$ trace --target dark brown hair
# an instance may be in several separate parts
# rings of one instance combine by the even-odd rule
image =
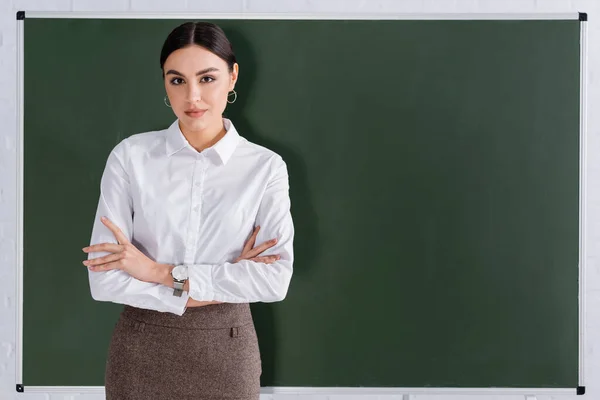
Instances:
[[[224,60],[227,64],[230,72],[233,70],[233,65],[237,62],[232,47],[223,30],[218,26],[212,23],[206,22],[187,22],[177,27],[169,34],[164,43],[161,51],[160,60],[161,69],[164,77],[164,64],[171,53],[179,49],[192,45],[198,45],[205,48]]]

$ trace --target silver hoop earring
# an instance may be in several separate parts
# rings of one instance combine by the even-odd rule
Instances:
[[[234,103],[237,99],[237,94],[235,90],[232,90],[233,94],[234,94],[234,98],[233,101],[229,101],[229,93],[228,96],[227,102],[230,104]]]
[[[171,108],[171,104],[170,104],[166,101],[168,101],[168,96],[165,96],[164,101],[165,105],[169,107],[170,108]]]

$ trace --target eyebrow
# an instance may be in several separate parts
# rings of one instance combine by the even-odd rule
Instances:
[[[197,76],[210,72],[219,71],[219,69],[214,67],[210,67],[205,69],[204,69],[197,72],[196,75]],[[172,74],[181,76],[185,76],[183,74],[175,70],[172,69],[168,71],[167,70],[166,75]]]

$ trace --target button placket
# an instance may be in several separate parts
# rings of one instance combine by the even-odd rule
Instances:
[[[202,159],[196,158],[194,165],[194,171],[192,179],[191,194],[191,212],[187,237],[186,242],[185,263],[192,264],[194,261],[196,251],[198,230],[202,208],[201,205],[202,191],[204,176],[205,172]]]
[[[201,159],[199,165],[200,175],[200,181],[195,183],[196,188],[197,186],[195,203],[197,208],[196,215],[197,213],[197,221],[196,225],[195,236],[199,234],[201,219],[203,202],[202,197],[203,197],[204,183],[206,171],[206,168],[204,159]],[[194,242],[197,243],[197,240]]]

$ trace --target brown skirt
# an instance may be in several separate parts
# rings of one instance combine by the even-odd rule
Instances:
[[[239,400],[259,400],[261,363],[257,337],[248,303],[223,303],[209,306],[188,308],[183,316],[132,307],[126,305],[114,329],[108,352],[105,377],[106,400],[185,400],[190,399],[214,400],[218,399]]]

